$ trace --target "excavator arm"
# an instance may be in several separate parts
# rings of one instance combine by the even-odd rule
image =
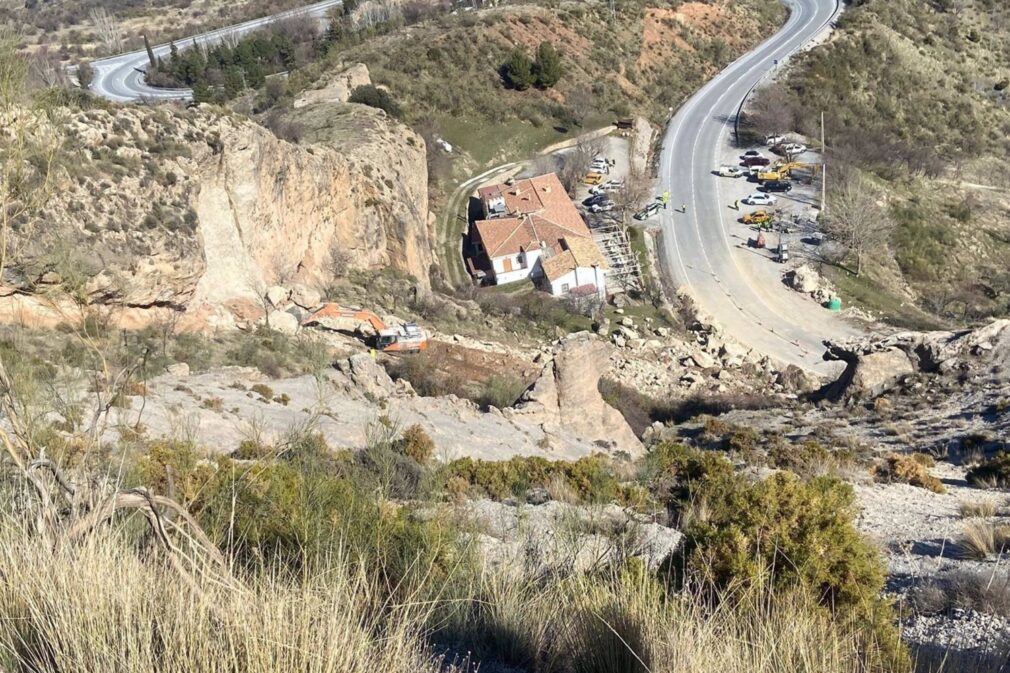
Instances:
[[[414,323],[407,323],[390,329],[376,314],[369,311],[345,307],[332,303],[326,303],[317,308],[301,321],[302,326],[318,325],[326,329],[358,335],[382,351],[390,353],[405,353],[422,351],[428,348],[428,335]]]
[[[327,303],[316,309],[301,321],[303,326],[317,324],[334,330],[355,332],[370,331],[376,334],[388,327],[375,313],[358,309],[346,308],[334,303]],[[366,323],[371,329],[369,330],[361,330]]]

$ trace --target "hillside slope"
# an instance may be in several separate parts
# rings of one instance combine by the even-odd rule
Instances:
[[[830,158],[840,179],[861,172],[878,191],[891,219],[890,245],[877,248],[867,278],[856,279],[835,273],[844,288],[873,309],[908,318],[900,303],[910,302],[942,321],[961,321],[1006,314],[1010,302],[1010,278],[1004,261],[1010,249],[1010,180],[1007,176],[1010,129],[1010,6],[996,0],[946,0],[942,2],[859,0],[846,10],[831,41],[799,58],[777,86],[764,91],[755,107],[768,111],[763,124],[819,137],[821,111],[825,116]]]
[[[192,330],[231,325],[236,320],[255,320],[263,314],[263,291],[272,284],[298,282],[320,288],[351,269],[393,268],[411,275],[426,289],[432,249],[428,234],[425,153],[423,140],[375,109],[354,105],[322,105],[302,110],[302,117],[328,129],[316,144],[308,134],[302,146],[288,143],[252,121],[203,108],[194,111],[136,107],[81,110],[68,115],[53,198],[35,224],[22,230],[14,244],[21,252],[6,277],[4,316],[53,323],[65,319],[43,296],[48,285],[60,284],[87,303],[123,307],[122,325],[137,327],[165,318],[164,311],[183,312],[182,325]]]
[[[480,163],[527,155],[579,128],[612,121],[614,117],[639,112],[657,121],[726,64],[749,49],[783,20],[784,8],[774,0],[755,0],[704,2],[649,2],[637,0],[618,4],[613,15],[606,5],[565,2],[556,7],[521,4],[431,17],[416,24],[387,31],[383,35],[361,39],[350,37],[330,48],[327,61],[292,78],[292,88],[311,86],[345,63],[365,62],[375,83],[387,87],[404,108],[405,118],[414,125],[429,127],[469,153]],[[515,47],[532,54],[541,42],[551,42],[561,54],[563,75],[554,88],[515,91],[504,86],[500,69]]]

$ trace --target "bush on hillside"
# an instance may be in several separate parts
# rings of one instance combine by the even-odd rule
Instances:
[[[884,569],[877,552],[854,528],[854,495],[851,487],[833,478],[821,477],[806,481],[783,471],[755,484],[735,472],[731,463],[722,456],[665,442],[654,449],[644,462],[645,476],[655,493],[677,512],[704,501],[705,517],[693,517],[685,531],[685,544],[675,571],[682,581],[695,580],[719,590],[740,583],[774,583],[809,588],[830,605],[858,605],[874,602],[883,585]]]
[[[531,88],[535,81],[535,76],[533,70],[533,62],[524,50],[517,46],[511,53],[502,67],[502,75],[508,87],[521,91]]]
[[[524,498],[531,490],[538,489],[546,490],[559,481],[574,493],[579,501],[601,503],[622,501],[628,491],[623,488],[615,475],[611,461],[604,456],[596,455],[573,461],[552,461],[539,457],[514,457],[506,461],[486,461],[467,457],[450,462],[441,472],[445,483],[455,482],[458,487],[465,483],[467,491],[476,496],[482,495],[497,500],[512,498]]]
[[[550,88],[556,85],[562,76],[563,70],[560,55],[551,43],[546,41],[540,43],[537,50],[536,57],[532,68],[536,85],[541,88]]]
[[[985,460],[968,471],[967,480],[977,486],[1005,488],[1010,485],[1010,454],[1000,451],[991,458]]]
[[[407,428],[400,439],[396,443],[396,447],[399,452],[422,465],[427,463],[433,457],[435,446],[434,442],[421,425],[415,424]]]
[[[352,103],[357,103],[384,110],[390,117],[399,118],[402,114],[402,110],[397,102],[387,90],[369,84],[356,87],[351,94],[348,100]]]
[[[874,476],[876,480],[887,483],[900,482],[927,489],[937,493],[944,493],[945,489],[941,481],[928,473],[928,468],[934,465],[935,461],[929,455],[918,453],[906,455],[892,454],[886,457],[883,463],[874,468]]]

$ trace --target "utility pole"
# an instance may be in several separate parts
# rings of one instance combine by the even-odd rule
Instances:
[[[821,141],[822,163],[822,183],[821,206],[820,210],[822,214],[825,212],[826,206],[826,184],[827,180],[826,173],[826,152],[824,118],[824,113],[822,110],[821,115]]]

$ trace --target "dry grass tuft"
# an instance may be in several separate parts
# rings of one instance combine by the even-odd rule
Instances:
[[[874,469],[875,480],[887,483],[898,482],[924,488],[937,493],[944,493],[945,489],[941,481],[930,474],[927,470],[935,465],[935,460],[926,454],[915,453],[907,455],[897,454],[889,454],[882,463]]]
[[[171,568],[155,559],[142,559],[116,534],[96,534],[77,546],[65,545],[54,551],[8,520],[0,523],[0,567],[5,568],[5,580],[0,586],[0,658],[11,670],[67,673],[122,670],[179,672],[190,671],[245,671],[249,673],[271,673],[278,671],[373,673],[439,672],[440,662],[428,652],[420,633],[426,616],[417,609],[392,606],[381,612],[369,601],[375,590],[368,578],[339,571],[316,577],[292,578],[270,572],[249,581],[245,590],[238,591],[212,585],[198,587],[185,583]]]
[[[983,560],[997,553],[1002,553],[1010,541],[1010,525],[998,525],[988,522],[975,519],[965,522],[958,545],[959,552],[963,558]]]
[[[995,516],[999,510],[999,503],[995,498],[989,497],[984,497],[977,500],[965,500],[960,502],[959,507],[960,516],[963,518],[991,518]]]

